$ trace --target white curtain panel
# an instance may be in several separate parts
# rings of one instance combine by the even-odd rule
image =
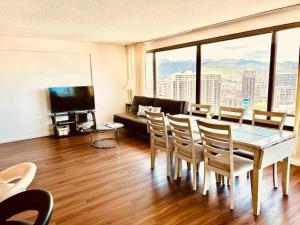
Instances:
[[[298,75],[298,83],[297,87],[296,104],[295,121],[294,128],[295,132],[298,134],[298,141],[296,154],[296,158],[300,161],[300,84],[299,86],[300,80],[300,66],[299,64]],[[300,55],[300,51],[299,49],[299,53]]]
[[[134,96],[135,95],[144,95],[145,87],[145,58],[146,52],[144,43],[137,43],[139,44],[135,44],[127,46],[126,45],[127,55],[127,64],[128,72],[127,70],[128,77],[127,86],[127,90],[132,90]]]

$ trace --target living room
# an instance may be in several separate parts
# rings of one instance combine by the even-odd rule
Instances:
[[[300,90],[297,85],[300,74],[300,2],[295,0],[275,1],[154,1],[37,1],[5,0],[0,2],[0,71],[1,75],[0,158],[0,224],[229,224],[298,224],[300,168],[300,149],[298,145],[300,112]]]

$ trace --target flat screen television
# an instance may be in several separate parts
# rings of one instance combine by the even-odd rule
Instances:
[[[91,86],[78,86],[76,87],[50,87],[49,89],[51,105],[51,112],[54,113],[67,112],[76,111],[87,110],[91,110],[95,109],[94,98],[94,94],[93,87]]]

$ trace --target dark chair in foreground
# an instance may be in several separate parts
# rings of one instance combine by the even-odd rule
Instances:
[[[0,224],[3,225],[47,225],[50,220],[53,208],[53,200],[52,196],[48,191],[42,190],[29,190],[17,194],[7,199],[0,203]],[[11,218],[11,217],[27,210],[33,210],[38,212],[38,215],[34,223],[31,223],[27,221],[15,220],[7,220]]]

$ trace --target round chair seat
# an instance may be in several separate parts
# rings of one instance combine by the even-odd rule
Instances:
[[[18,193],[26,190],[27,188],[31,183],[34,178],[36,171],[36,165],[32,163],[21,163],[8,168],[0,172],[0,202]]]

